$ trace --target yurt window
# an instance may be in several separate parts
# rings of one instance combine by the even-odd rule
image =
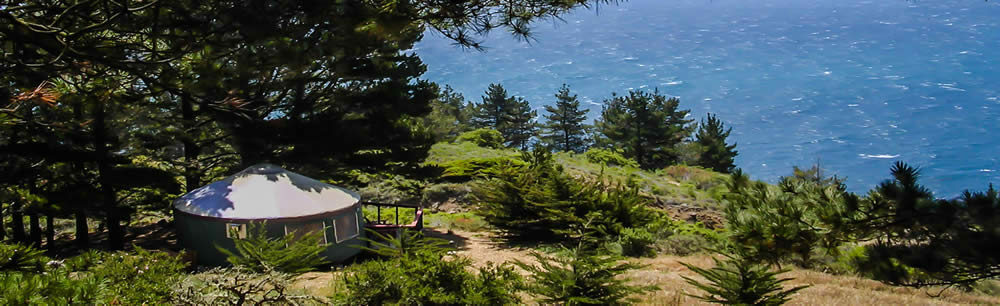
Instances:
[[[290,224],[284,226],[286,236],[287,235],[295,235],[293,241],[296,241],[304,236],[309,233],[317,232],[317,231],[322,233],[322,239],[318,242],[321,244],[326,244],[327,242],[326,231],[324,230],[324,226],[323,222],[310,222],[312,223]]]
[[[243,239],[247,238],[247,233],[246,224],[242,224],[226,223],[226,237],[233,239]]]
[[[356,214],[344,214],[344,215],[333,218],[334,230],[337,243],[359,236],[359,226],[357,216]]]

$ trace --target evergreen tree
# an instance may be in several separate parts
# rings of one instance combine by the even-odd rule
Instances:
[[[506,90],[499,84],[490,84],[482,99],[482,102],[474,105],[474,110],[472,114],[472,123],[475,128],[490,128],[499,131],[507,142],[508,147],[514,147],[525,149],[531,137],[535,135],[537,128],[534,118],[537,116],[537,112],[531,109],[530,104],[522,98],[509,96]]]
[[[557,150],[571,152],[582,152],[587,148],[586,135],[587,125],[583,123],[589,110],[580,110],[580,105],[576,95],[571,95],[568,86],[564,84],[556,95],[556,102],[554,106],[546,104],[545,109],[549,114],[545,115],[547,121],[544,127],[544,133],[541,137],[545,143]]]
[[[431,101],[431,111],[428,115],[424,117],[424,124],[430,131],[436,141],[450,140],[462,133],[471,130],[470,121],[470,111],[471,107],[466,107],[465,99],[462,94],[454,91],[451,87],[446,85],[443,90],[439,90],[437,98]]]
[[[482,98],[482,102],[474,104],[471,119],[472,125],[476,128],[489,128],[500,131],[506,120],[506,115],[509,111],[509,99],[507,91],[499,84],[491,83]]]
[[[595,121],[595,126],[602,135],[601,144],[608,147],[622,148],[625,156],[636,160],[642,168],[649,169],[661,168],[676,162],[678,157],[674,147],[691,135],[694,128],[692,119],[685,119],[690,110],[679,110],[679,98],[668,98],[655,90],[652,94],[641,91],[630,91],[628,96],[615,96],[605,100],[601,118]]]
[[[723,123],[714,114],[708,114],[706,119],[703,119],[695,136],[695,142],[701,146],[704,151],[699,158],[698,165],[718,172],[729,173],[735,168],[734,159],[738,153],[735,149],[736,145],[728,145],[726,139],[731,133],[731,127],[727,129]]]
[[[504,127],[500,130],[504,137],[507,141],[508,147],[518,148],[522,150],[526,150],[528,146],[530,139],[536,135],[538,130],[538,125],[535,119],[537,116],[537,112],[531,108],[529,102],[519,97],[512,97],[509,111],[506,115],[507,122]]]

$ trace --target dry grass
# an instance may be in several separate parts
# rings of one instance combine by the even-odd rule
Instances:
[[[876,281],[850,276],[835,275],[808,270],[794,270],[781,276],[795,278],[786,284],[790,286],[801,285],[812,285],[794,296],[791,305],[907,305],[1000,304],[1000,298],[961,292],[953,289],[944,290],[939,297],[932,297],[928,294],[937,294],[942,288],[919,289],[889,286]],[[633,272],[629,275],[636,283],[657,285],[662,289],[645,297],[642,304],[657,305],[693,305],[706,304],[684,294],[699,294],[695,288],[684,281],[682,275],[698,279],[695,274],[678,263],[683,262],[706,268],[713,266],[711,259],[705,254],[685,257],[667,256],[640,260],[647,268]]]
[[[788,286],[807,284],[812,286],[794,295],[791,305],[940,305],[975,304],[1000,305],[1000,298],[948,289],[942,292],[938,298],[929,295],[939,293],[942,288],[919,289],[889,286],[876,281],[850,276],[835,275],[808,270],[794,270],[781,276],[794,278]],[[707,268],[714,264],[708,255],[697,255],[682,257],[664,255],[655,258],[637,259],[639,263],[647,265],[644,269],[633,271],[628,276],[637,284],[650,284],[658,286],[660,290],[639,297],[642,305],[709,305],[685,294],[699,294],[694,287],[685,282],[681,275],[699,279],[697,275],[685,268],[680,262]],[[454,241],[459,254],[472,259],[475,266],[479,267],[491,262],[496,263],[511,262],[516,259],[530,262],[529,249],[509,248],[495,241],[490,232],[467,232],[457,231],[453,233],[432,232],[431,235]],[[315,294],[324,295],[330,292],[330,285],[336,272],[315,272],[304,274],[297,279],[295,286]],[[532,298],[524,296],[526,303],[531,303]]]
[[[788,286],[807,284],[812,286],[794,295],[791,305],[932,305],[977,304],[1000,305],[1000,298],[964,292],[952,289],[944,290],[939,297],[929,296],[939,292],[942,288],[919,289],[889,286],[876,281],[851,276],[835,275],[809,270],[794,270],[781,276],[794,278]],[[699,294],[694,287],[685,282],[682,275],[698,279],[697,275],[685,268],[680,262],[707,268],[714,264],[708,255],[697,255],[682,257],[664,255],[655,258],[641,259],[637,261],[648,266],[643,269],[634,271],[628,275],[637,284],[650,284],[658,286],[660,290],[640,297],[643,305],[710,305],[684,294]],[[489,233],[478,233],[456,232],[455,236],[465,238],[464,246],[458,253],[472,259],[475,265],[480,266],[490,262],[498,263],[511,261],[515,259],[525,260],[529,258],[527,249],[508,249],[493,241]]]

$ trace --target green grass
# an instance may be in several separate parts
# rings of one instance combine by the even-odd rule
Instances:
[[[643,170],[629,166],[609,166],[592,162],[583,154],[562,152],[554,154],[555,159],[571,175],[593,179],[600,177],[607,182],[622,182],[631,181],[639,185],[642,192],[665,203],[684,203],[695,206],[714,208],[718,208],[722,196],[726,190],[726,183],[730,180],[728,175],[693,166],[677,165],[654,171]],[[518,150],[485,148],[467,143],[438,143],[433,146],[425,163],[443,166],[447,169],[445,173],[462,173],[464,178],[476,178],[468,173],[482,173],[489,164],[504,159],[517,160],[520,155]]]

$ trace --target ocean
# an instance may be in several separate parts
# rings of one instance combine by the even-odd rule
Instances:
[[[922,169],[922,183],[943,199],[957,196],[966,189],[985,190],[990,182],[1000,182],[1000,138],[992,135],[1000,126],[1000,1],[962,0],[880,0],[876,1],[840,0],[634,0],[621,4],[576,10],[560,19],[535,23],[533,40],[523,42],[502,31],[491,33],[485,42],[486,52],[464,50],[431,31],[414,49],[429,68],[423,78],[451,86],[477,103],[490,82],[502,83],[511,94],[524,97],[543,113],[542,106],[554,102],[554,93],[566,82],[595,118],[600,114],[602,101],[614,92],[621,94],[633,89],[652,90],[681,98],[681,107],[691,110],[697,120],[712,112],[734,129],[730,139],[738,145],[737,165],[754,178],[772,182],[791,174],[793,165],[807,167],[818,162],[827,174],[845,177],[850,191],[863,193],[889,177],[892,163],[900,160]]]

